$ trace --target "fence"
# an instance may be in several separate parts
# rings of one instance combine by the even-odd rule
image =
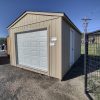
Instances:
[[[87,40],[87,46],[86,44],[87,48],[86,46],[87,50],[86,48],[87,51],[86,52],[87,54],[86,59],[87,57],[86,62],[86,69],[85,82],[86,86],[85,84],[86,88],[85,86],[86,90],[86,92],[90,95],[93,100],[100,100],[100,34],[90,34],[86,37],[88,37]]]

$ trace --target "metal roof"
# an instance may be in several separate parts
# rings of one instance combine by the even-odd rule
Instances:
[[[100,30],[95,30],[97,31],[89,32],[88,35],[99,34],[100,34]]]

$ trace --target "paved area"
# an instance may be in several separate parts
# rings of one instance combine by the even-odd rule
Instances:
[[[82,74],[82,71],[84,70],[80,70],[79,67],[79,66],[74,65],[77,67],[75,68],[73,67],[71,71],[64,77],[63,81],[43,75],[28,71],[12,66],[8,64],[4,64],[6,65],[0,65],[0,100],[88,100],[88,99],[84,93],[84,78]],[[81,72],[77,72],[80,71],[81,71]],[[78,70],[75,70],[76,69]],[[73,74],[75,75],[72,75]]]

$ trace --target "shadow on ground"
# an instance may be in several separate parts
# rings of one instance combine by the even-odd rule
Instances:
[[[68,81],[68,80],[76,78],[80,76],[84,75],[84,55],[81,55],[81,56],[72,67],[69,71],[64,77],[62,81]],[[100,73],[98,71],[100,68],[100,62],[99,64],[100,60],[100,56],[88,56],[87,65],[87,70],[88,78],[85,79],[88,80],[89,80],[89,74],[94,73],[97,75],[96,73]],[[87,90],[88,88],[88,83],[85,84],[87,84],[86,87],[87,85],[85,93],[87,96],[89,100],[100,100],[100,96],[99,99],[94,99],[92,95],[89,94],[91,93]],[[91,78],[92,80],[92,75]],[[96,86],[95,89],[96,91]],[[96,76],[95,77],[96,79]]]
[[[0,57],[0,65],[9,64],[10,63],[10,59],[9,56],[2,56],[4,57]]]
[[[64,81],[78,77],[82,75],[84,75],[84,55],[81,55],[80,57],[72,67],[67,73],[64,77],[63,80]],[[87,62],[88,60],[87,65],[87,74],[92,73],[90,72],[94,72],[99,69],[100,69],[100,68],[99,64],[100,65],[99,61],[100,62],[100,56],[88,56],[88,58]],[[93,61],[94,59],[94,63]],[[97,61],[95,61],[96,59]],[[92,59],[92,60],[91,61],[91,59]],[[98,60],[98,59],[99,59],[99,60]]]
[[[78,77],[82,75],[84,75],[84,55],[81,55],[80,57],[76,62],[65,76],[64,75],[63,81],[64,81]]]

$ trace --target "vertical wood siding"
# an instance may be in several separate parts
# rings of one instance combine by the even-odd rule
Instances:
[[[10,37],[8,35],[7,40],[7,54],[10,55]]]
[[[70,28],[72,28],[66,21],[62,19],[62,78],[70,68]],[[75,48],[74,57],[75,61],[80,57],[81,51],[81,34],[79,33],[74,29],[75,37],[75,43],[74,44]]]
[[[66,72],[67,72],[70,67],[70,27],[62,18],[62,78]]]
[[[76,62],[80,56],[81,52],[81,34],[80,34],[76,31],[74,29],[75,35],[75,53],[74,55],[75,57],[74,56],[75,60]]]

